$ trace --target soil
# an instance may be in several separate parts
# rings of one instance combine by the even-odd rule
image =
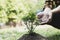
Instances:
[[[18,40],[48,40],[48,39],[36,33],[29,33],[31,34],[26,34],[19,38]]]

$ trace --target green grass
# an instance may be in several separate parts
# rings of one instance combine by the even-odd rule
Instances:
[[[26,33],[25,31],[23,32],[18,31],[21,29],[15,28],[7,28],[5,29],[0,29],[0,40],[16,40],[22,36],[22,35]]]
[[[48,25],[44,25],[46,26],[41,26],[42,28],[37,27],[39,28],[38,29],[34,31],[37,33],[43,36],[48,38],[50,40],[60,40],[60,30]],[[44,27],[45,27],[45,28],[44,29]]]
[[[26,28],[19,28],[15,27],[17,28],[12,28],[0,29],[0,40],[16,40],[22,36],[24,36],[22,35],[27,33],[27,32]],[[36,27],[35,31],[33,31],[43,36],[48,38],[50,40],[60,40],[60,30],[52,27],[53,26],[45,25],[44,26],[40,26]]]

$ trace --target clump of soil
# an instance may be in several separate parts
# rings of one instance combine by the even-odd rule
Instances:
[[[31,34],[26,34],[24,35],[20,38],[17,40],[48,40],[48,39],[36,33],[29,33]]]

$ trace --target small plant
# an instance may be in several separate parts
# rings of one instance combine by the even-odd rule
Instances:
[[[26,26],[29,31],[27,32],[32,33],[33,33],[34,30],[36,25],[35,24],[37,17],[36,18],[36,13],[31,11],[21,19],[24,21],[24,22]]]

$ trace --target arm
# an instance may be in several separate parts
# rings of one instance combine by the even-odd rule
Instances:
[[[58,7],[50,11],[53,13],[60,12],[60,4]]]

